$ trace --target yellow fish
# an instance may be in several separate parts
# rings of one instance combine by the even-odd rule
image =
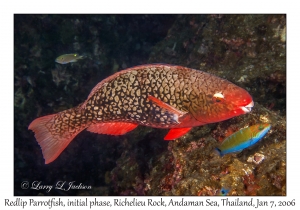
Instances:
[[[77,62],[78,59],[82,59],[86,57],[85,56],[81,56],[77,54],[65,54],[63,55],[62,55],[56,58],[55,61],[56,62],[61,64],[65,64],[73,62]]]
[[[271,127],[271,125],[269,124],[258,124],[242,129],[241,129],[225,139],[222,143],[220,147],[216,148],[219,153],[221,157],[222,156],[228,153],[236,152],[241,151],[246,148],[251,146],[257,142],[267,134]]]

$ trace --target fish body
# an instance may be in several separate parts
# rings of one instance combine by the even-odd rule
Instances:
[[[81,56],[77,54],[65,54],[63,55],[62,55],[56,58],[55,61],[56,62],[61,64],[65,64],[73,62],[77,62],[77,60],[82,59],[86,56]]]
[[[241,151],[244,149],[253,145],[266,135],[266,133],[270,130],[271,126],[270,124],[258,124],[245,128],[244,128],[234,133],[223,141],[220,147],[217,148],[217,150],[221,156],[230,153]]]
[[[51,162],[56,159],[77,134],[86,129],[91,132],[102,134],[118,135],[122,135],[134,129],[139,125],[161,128],[171,129],[164,139],[171,140],[178,138],[188,132],[192,127],[222,121],[243,114],[248,113],[253,105],[252,97],[247,91],[222,78],[197,70],[184,67],[164,64],[148,64],[127,69],[116,73],[105,79],[99,83],[93,88],[86,101],[76,107],[55,114],[42,117],[36,119],[29,125],[29,129],[34,131],[36,139],[41,147],[46,164]]]

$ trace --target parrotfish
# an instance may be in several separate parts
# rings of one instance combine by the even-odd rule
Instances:
[[[41,117],[36,119],[30,124],[28,129],[34,131],[36,139],[42,150],[43,155],[46,164],[54,161],[74,138],[79,133],[85,129],[98,134],[122,135],[134,129],[139,125],[150,126],[149,127],[171,129],[164,138],[166,140],[172,140],[184,135],[193,127],[221,121],[243,114],[250,112],[254,104],[251,96],[247,91],[226,80],[202,71],[179,66],[164,64],[147,64],[130,68],[116,73],[103,80],[94,87],[85,101],[76,107],[54,114]]]
[[[244,128],[234,133],[228,137],[222,142],[221,146],[217,148],[217,150],[221,156],[230,153],[242,151],[242,150],[255,144],[256,143],[265,136],[268,131],[270,130],[271,126],[270,124],[257,124],[246,128]]]
[[[77,62],[77,60],[85,58],[85,56],[81,56],[77,54],[66,54],[62,55],[56,58],[55,61],[56,62],[62,64],[66,64],[72,62]]]

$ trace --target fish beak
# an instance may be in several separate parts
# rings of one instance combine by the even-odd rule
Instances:
[[[248,105],[244,106],[241,107],[242,110],[246,113],[250,112],[252,107],[254,106],[254,102],[252,100]]]

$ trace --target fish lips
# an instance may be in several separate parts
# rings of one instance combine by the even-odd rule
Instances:
[[[239,107],[243,110],[244,113],[249,113],[252,109],[253,105],[254,107],[254,103],[252,100],[248,105]]]

